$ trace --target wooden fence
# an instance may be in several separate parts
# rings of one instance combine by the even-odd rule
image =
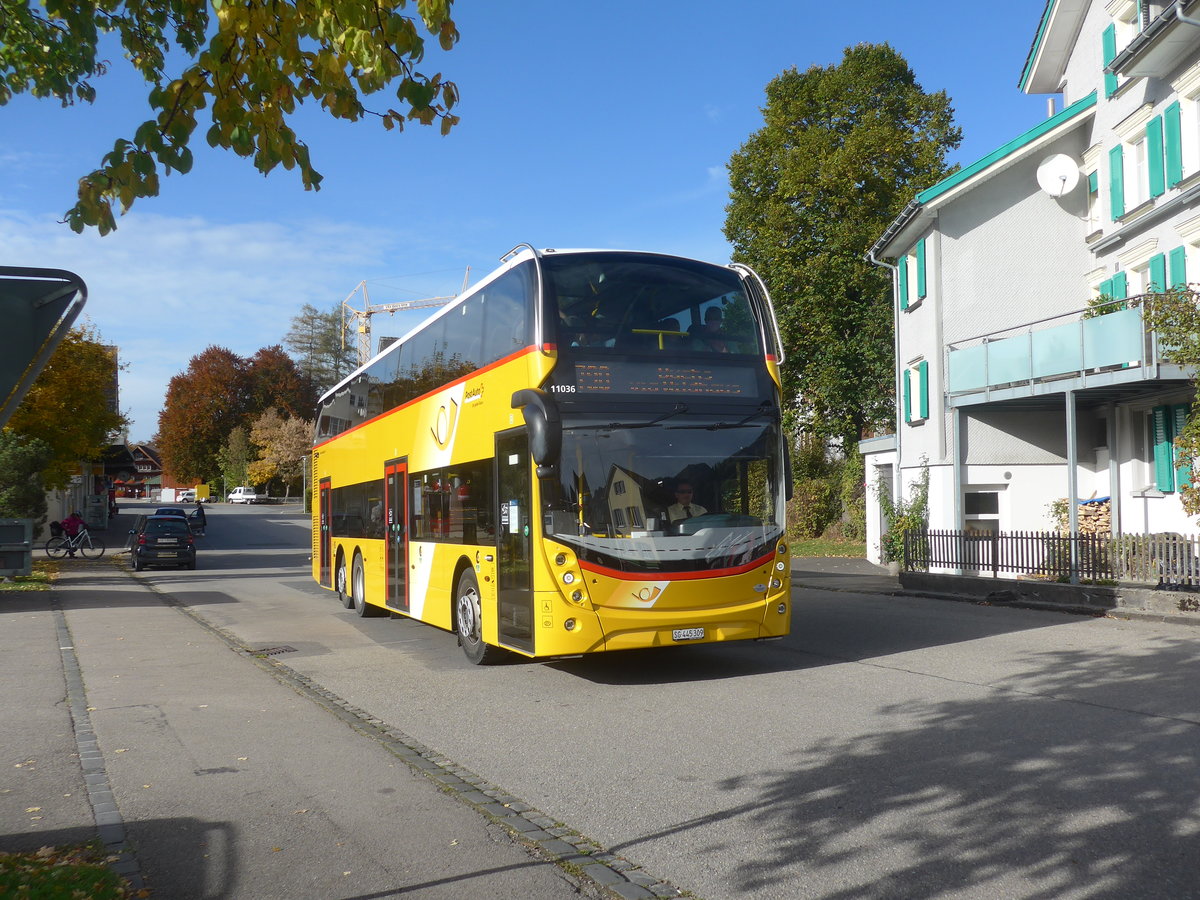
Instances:
[[[1105,581],[1143,583],[1174,587],[1200,587],[1200,537],[1169,533],[1148,535],[1074,535],[1056,532],[966,532],[958,530],[925,530],[905,532],[903,568],[912,571],[927,571],[931,569],[960,569],[967,573],[991,574],[994,578],[1004,573],[1068,581],[1073,573],[1081,581]]]

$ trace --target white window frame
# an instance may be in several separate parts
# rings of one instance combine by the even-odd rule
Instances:
[[[1147,146],[1146,129],[1153,116],[1154,106],[1147,103],[1114,127],[1113,131],[1123,148],[1122,188],[1124,196],[1124,213],[1121,220],[1150,199],[1149,172],[1146,160]]]
[[[1114,0],[1105,6],[1116,27],[1116,43],[1118,55],[1141,31],[1141,22],[1138,12],[1138,0]]]
[[[1200,171],[1200,63],[1196,63],[1171,83],[1180,107],[1180,130],[1182,166],[1184,180]]]
[[[1150,261],[1158,252],[1158,241],[1155,237],[1141,243],[1118,256],[1121,270],[1126,271],[1128,279],[1127,284],[1127,296],[1136,296],[1147,292],[1150,288],[1150,276],[1149,269]]]

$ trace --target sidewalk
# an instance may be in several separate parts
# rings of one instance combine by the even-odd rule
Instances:
[[[903,591],[898,577],[889,575],[886,567],[876,565],[862,558],[819,557],[793,558],[791,564],[791,577],[794,585],[816,589],[886,594],[897,594]]]
[[[1200,627],[1200,601],[1195,593],[1183,593],[1143,586],[1108,586],[1068,585],[1035,580],[907,573],[903,576],[890,576],[886,569],[861,558],[800,558],[792,560],[792,579],[795,586],[815,589],[897,595],[992,605],[1005,605],[1077,615],[1098,616]]]
[[[629,881],[609,895],[593,878],[580,879],[553,863],[536,859],[502,827],[413,769],[443,770],[414,754],[404,757],[310,696],[274,676],[268,664],[231,645],[106,559],[70,562],[54,591],[0,597],[0,668],[6,689],[0,702],[0,740],[5,748],[0,796],[0,851],[93,840],[98,832],[111,849],[129,849],[118,866],[155,897],[174,900],[229,898],[436,898],[653,896]],[[500,817],[514,812],[495,802]]]

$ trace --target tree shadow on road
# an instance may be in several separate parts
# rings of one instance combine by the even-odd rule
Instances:
[[[1195,858],[1200,844],[1200,769],[1195,765],[1200,734],[1200,645],[1189,635],[1142,642],[1139,650],[1027,652],[1020,674],[989,685],[967,685],[967,692],[982,696],[939,702],[912,701],[879,710],[888,727],[847,739],[819,737],[779,751],[784,763],[775,770],[722,780],[715,787],[738,801],[720,811],[626,844],[631,847],[724,819],[739,818],[738,843],[707,843],[706,852],[742,860],[732,868],[734,883],[718,893],[829,898],[886,898],[923,896],[1060,898],[1200,897]]]

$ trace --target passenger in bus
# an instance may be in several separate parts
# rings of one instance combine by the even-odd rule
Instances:
[[[667,508],[667,517],[670,524],[677,524],[688,519],[707,514],[706,508],[699,504],[693,502],[694,488],[691,482],[686,480],[679,480],[675,488],[675,498],[676,502]]]
[[[704,349],[721,353],[730,352],[723,331],[723,313],[719,307],[710,307],[705,311],[704,324],[700,329],[693,331],[693,342],[695,349]]]
[[[663,318],[656,327],[661,341],[660,347],[665,350],[682,348],[685,334],[680,328],[678,320],[674,318]]]

